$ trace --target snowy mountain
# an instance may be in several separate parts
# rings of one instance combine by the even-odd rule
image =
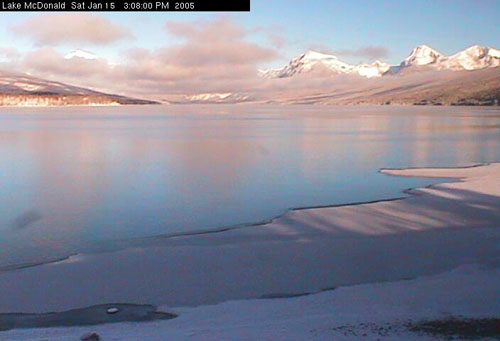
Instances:
[[[88,61],[98,61],[96,60],[102,61],[100,62],[106,61],[107,65],[111,67],[115,67],[120,63],[111,60],[107,60],[97,55],[87,51],[79,49],[76,50],[72,51],[65,55],[64,58],[68,60],[72,60],[74,59],[78,60],[82,59]]]
[[[333,74],[355,74],[366,77],[376,77],[380,76],[389,70],[390,65],[382,62],[377,61],[371,64],[366,63],[355,65],[351,65],[340,60],[339,60],[337,56],[310,50],[300,56],[291,60],[289,64],[283,68],[266,70],[261,71],[261,76],[268,78],[284,78],[293,76],[297,74],[309,72],[317,70],[325,70]]]
[[[291,60],[289,64],[283,68],[261,71],[263,76],[267,78],[284,78],[292,76],[296,74],[312,71],[316,66],[323,66],[330,70],[335,72],[344,73],[351,68],[349,65],[338,60],[336,56],[325,54],[310,50],[298,57]]]
[[[66,54],[64,58],[67,59],[80,58],[92,60],[98,59],[97,55],[94,54],[90,52],[79,49]]]
[[[419,45],[411,51],[410,55],[400,64],[401,67],[405,67],[427,65],[432,64],[444,56],[440,52],[426,45]]]
[[[247,95],[234,93],[200,93],[202,94],[190,95],[185,96],[185,101],[180,101],[180,103],[188,102],[191,103],[237,103],[246,102],[252,99]]]
[[[426,45],[420,45],[413,50],[410,54],[399,66],[403,68],[414,66],[428,66],[440,70],[452,70],[456,71],[463,70],[477,70],[490,67],[496,67],[500,66],[500,50],[492,48],[475,45],[460,51],[450,56],[445,56],[430,47]]]
[[[474,45],[451,56],[447,57],[443,57],[438,60],[437,66],[439,69],[462,70],[474,70],[492,67],[496,67],[500,66],[500,50],[488,47],[478,46],[480,45]]]
[[[419,45],[413,49],[406,59],[397,66],[391,66],[386,63],[378,61],[370,64],[364,63],[353,65],[339,60],[337,56],[318,52],[310,50],[298,57],[291,60],[289,64],[282,68],[266,70],[260,70],[260,76],[267,78],[284,78],[291,77],[297,74],[323,71],[330,75],[351,74],[369,78],[378,77],[397,73],[405,69],[416,67],[428,67],[439,70],[477,70],[490,67],[496,67],[500,66],[500,50],[489,47],[475,45],[449,56],[444,55],[438,51],[427,45]]]

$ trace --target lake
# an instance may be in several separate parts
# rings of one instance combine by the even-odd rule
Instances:
[[[367,201],[403,196],[401,190],[436,183],[438,179],[400,178],[379,174],[378,169],[386,167],[415,167],[462,166],[500,160],[500,109],[471,107],[353,107],[316,106],[219,105],[36,108],[0,108],[0,269],[47,261],[81,252],[97,252],[115,247],[123,240],[210,229],[260,221],[274,217],[290,208],[329,205]]]

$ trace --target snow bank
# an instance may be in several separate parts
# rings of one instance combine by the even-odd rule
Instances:
[[[259,299],[227,302],[211,306],[177,309],[180,316],[172,320],[144,323],[121,323],[87,327],[16,330],[0,333],[0,340],[76,340],[87,332],[97,332],[105,340],[266,340],[359,340],[361,336],[369,340],[380,338],[384,340],[433,340],[430,336],[414,334],[406,329],[404,323],[432,318],[446,318],[450,316],[483,317],[498,317],[500,310],[498,291],[500,284],[500,270],[469,265],[438,275],[403,281],[353,286],[296,298],[274,299]]]

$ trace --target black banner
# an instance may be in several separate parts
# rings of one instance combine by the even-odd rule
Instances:
[[[65,0],[61,1],[48,0],[40,1],[23,1],[9,0],[11,1],[0,0],[0,11],[8,12],[23,11],[58,11],[91,12],[120,11],[124,12],[145,11],[158,12],[181,11],[215,11],[219,12],[232,11],[250,11],[250,0],[200,0],[170,1],[166,0],[162,1],[140,1],[106,0],[83,0],[69,1]]]

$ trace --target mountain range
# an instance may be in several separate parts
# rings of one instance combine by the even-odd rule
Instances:
[[[352,74],[368,78],[379,77],[401,72],[413,67],[421,67],[423,66],[437,70],[451,70],[455,71],[466,70],[476,70],[500,66],[500,50],[489,47],[475,45],[458,52],[450,56],[446,56],[431,47],[424,45],[420,45],[413,49],[407,58],[398,65],[392,66],[385,62],[377,61],[370,63],[363,63],[354,65],[341,61],[337,56],[318,52],[310,50],[298,57],[291,60],[288,65],[278,69],[260,70],[261,76],[272,79],[275,78],[285,78],[292,77],[298,74],[314,72],[329,75]]]
[[[335,74],[355,74],[366,77],[377,77],[382,75],[389,71],[391,67],[389,64],[378,61],[371,64],[363,63],[364,64],[352,65],[339,60],[337,56],[310,50],[300,56],[291,60],[290,63],[282,68],[278,69],[261,70],[260,72],[262,77],[273,79],[274,78],[284,78],[291,77],[297,74],[312,72],[318,72],[323,71],[332,75]]]
[[[293,59],[285,66],[279,69],[261,70],[252,81],[252,86],[247,90],[215,92],[194,92],[183,94],[166,94],[161,96],[161,102],[174,104],[181,103],[243,103],[317,104],[354,105],[497,105],[500,101],[500,50],[490,47],[475,45],[448,56],[427,45],[418,45],[398,66],[379,61],[371,63],[350,64],[340,60],[337,56],[315,51],[309,51]],[[43,79],[24,74],[0,71],[0,106],[102,105],[153,104],[158,102],[100,92],[95,90]],[[66,59],[82,58],[89,60],[100,58],[88,51],[76,50],[65,55]],[[112,67],[116,64],[107,62]]]
[[[265,103],[300,104],[369,105],[498,105],[500,101],[500,50],[490,47],[474,45],[449,56],[443,54],[428,45],[418,45],[398,66],[379,61],[371,63],[350,64],[340,60],[337,56],[313,51],[309,51],[293,59],[285,66],[278,69],[262,70],[258,72],[270,89],[278,89],[279,93],[261,94],[260,100]]]

